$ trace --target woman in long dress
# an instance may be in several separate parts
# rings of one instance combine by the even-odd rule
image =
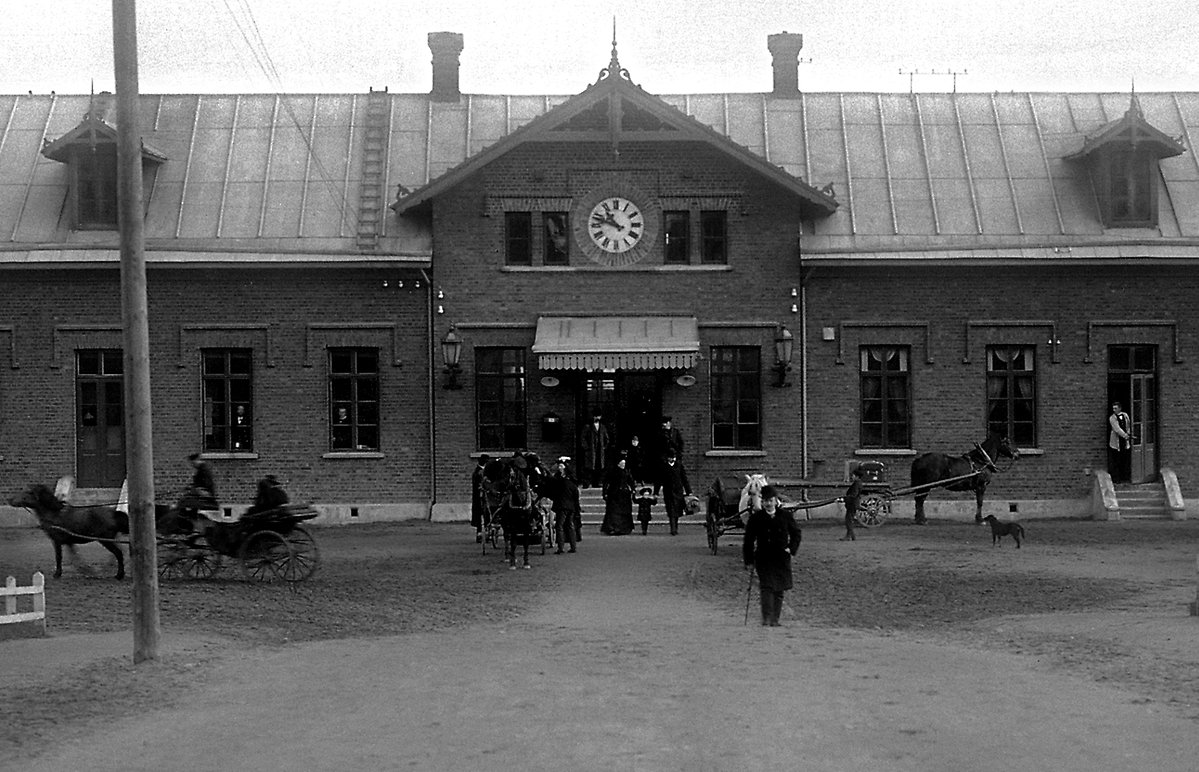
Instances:
[[[615,464],[609,468],[604,476],[602,490],[605,503],[605,515],[600,531],[609,535],[624,535],[632,532],[634,525],[632,507],[632,497],[635,487],[635,482],[631,474],[627,469],[627,459],[622,455]]]

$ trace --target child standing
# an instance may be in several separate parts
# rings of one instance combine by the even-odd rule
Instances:
[[[845,518],[846,534],[839,541],[852,541],[856,540],[855,530],[856,516],[862,492],[864,472],[863,466],[858,465],[851,474],[851,482],[846,491],[843,498],[845,509]]]
[[[640,521],[642,534],[646,536],[648,529],[648,525],[652,517],[651,511],[653,506],[657,503],[657,498],[653,494],[653,487],[649,485],[641,485],[637,487],[636,494],[634,499],[638,507],[638,520]]]

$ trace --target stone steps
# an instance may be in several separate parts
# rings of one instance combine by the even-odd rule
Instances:
[[[1121,519],[1143,520],[1172,519],[1164,486],[1159,482],[1133,485],[1118,485],[1115,489]]]

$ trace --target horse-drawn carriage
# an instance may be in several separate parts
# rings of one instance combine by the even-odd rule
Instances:
[[[524,545],[523,566],[529,568],[528,553],[530,545],[539,544],[542,556],[553,546],[554,527],[552,506],[547,498],[537,498],[530,477],[542,471],[529,466],[538,462],[534,458],[531,463],[523,454],[504,459],[493,459],[486,464],[483,471],[482,490],[484,503],[482,550],[485,555],[489,545],[494,549],[500,549],[502,539],[504,553],[511,567],[515,567],[517,544]]]
[[[739,479],[731,477],[716,477],[708,488],[705,527],[709,549],[715,555],[718,551],[719,538],[729,533],[743,534],[752,504],[752,500],[768,482],[764,474],[744,475],[744,485],[738,485]],[[795,502],[780,496],[780,509],[793,512],[819,505]]]
[[[1000,470],[996,463],[1002,458],[1014,463],[1020,452],[1005,436],[993,433],[965,453],[957,456],[936,452],[922,453],[912,461],[910,488],[892,489],[887,481],[885,465],[876,461],[864,461],[857,465],[861,471],[862,491],[855,516],[856,523],[865,527],[881,526],[891,514],[891,501],[898,496],[913,496],[916,504],[915,523],[925,523],[924,502],[934,489],[941,488],[952,491],[972,491],[976,500],[976,522],[982,522],[983,496],[993,474]],[[745,483],[739,487],[737,479],[717,477],[709,487],[706,526],[709,548],[714,555],[717,551],[719,538],[729,532],[744,532],[744,524],[748,517],[750,496],[768,482],[763,474],[744,475]],[[807,510],[843,501],[841,496],[817,501],[792,502],[781,499],[780,508],[793,511]]]
[[[226,522],[215,520],[202,513],[190,518],[176,518],[173,526],[158,534],[158,571],[161,579],[210,579],[220,570],[223,557],[233,558],[240,563],[242,574],[247,580],[262,582],[281,581],[294,582],[306,580],[317,570],[320,557],[319,549],[311,533],[299,523],[317,517],[318,513],[310,505],[286,503],[273,508],[244,515],[236,521]]]

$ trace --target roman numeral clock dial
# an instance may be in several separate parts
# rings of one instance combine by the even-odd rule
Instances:
[[[626,184],[602,186],[580,197],[574,204],[572,227],[581,252],[594,262],[606,267],[625,267],[640,262],[652,252],[660,229],[661,208],[655,197],[636,192]]]
[[[627,198],[616,196],[603,199],[594,206],[589,215],[587,228],[591,240],[600,250],[612,254],[622,254],[634,248],[640,243],[645,231],[645,219],[639,207]]]

